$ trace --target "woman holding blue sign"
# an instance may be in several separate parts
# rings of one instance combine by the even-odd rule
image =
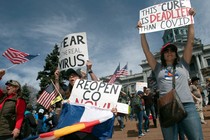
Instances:
[[[178,135],[179,127],[181,128],[186,136],[189,140],[203,140],[202,128],[201,125],[199,116],[196,110],[194,102],[188,85],[189,69],[190,71],[189,67],[191,60],[194,42],[194,24],[190,24],[188,27],[188,33],[187,42],[184,48],[183,54],[182,58],[179,58],[177,50],[177,46],[171,43],[168,43],[161,48],[161,63],[157,62],[154,56],[150,50],[145,34],[140,34],[141,44],[142,48],[145,54],[147,61],[155,75],[160,93],[160,97],[164,95],[172,89],[172,78],[174,74],[175,80],[176,88],[175,88],[188,115],[184,119],[177,123],[173,125],[166,128],[161,126],[163,136],[165,140],[178,140]],[[194,9],[190,8],[189,15],[194,16],[195,14]],[[137,26],[139,29],[144,26],[139,21]],[[173,71],[175,71],[174,73],[173,75]]]

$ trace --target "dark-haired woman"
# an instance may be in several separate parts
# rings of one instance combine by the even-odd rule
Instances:
[[[160,94],[160,97],[168,92],[172,89],[172,85],[173,69],[175,71],[176,90],[184,106],[184,107],[188,114],[186,118],[172,126],[165,128],[161,127],[162,133],[165,140],[178,140],[178,129],[180,126],[189,140],[202,140],[203,138],[202,129],[199,116],[196,110],[194,102],[188,85],[189,69],[189,65],[191,61],[192,54],[194,41],[194,25],[192,24],[188,26],[188,36],[186,45],[184,49],[182,58],[179,58],[177,50],[178,50],[176,45],[169,43],[165,44],[161,49],[161,63],[157,62],[150,50],[146,38],[145,34],[141,34],[141,44],[147,60],[152,70],[155,74],[157,81]],[[195,15],[195,12],[192,8],[188,11],[191,16]],[[139,20],[137,27],[140,28],[143,26]]]

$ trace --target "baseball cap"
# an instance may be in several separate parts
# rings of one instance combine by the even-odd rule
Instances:
[[[140,94],[144,94],[144,92],[140,90],[136,93],[139,95]]]
[[[44,113],[44,109],[39,109],[38,113],[42,113],[43,114]]]
[[[10,85],[18,87],[21,87],[20,83],[18,81],[14,80],[9,80],[4,84],[6,85]]]
[[[77,74],[80,78],[82,77],[81,68],[79,68],[75,70],[71,68],[67,70],[66,73],[67,78],[68,77],[73,73]]]
[[[171,43],[166,43],[168,44],[163,45],[161,49],[161,54],[165,52],[163,51],[166,51],[167,48],[169,48],[174,51],[177,52],[177,46]]]
[[[193,82],[200,79],[201,78],[196,77],[192,77],[191,80],[191,82]]]

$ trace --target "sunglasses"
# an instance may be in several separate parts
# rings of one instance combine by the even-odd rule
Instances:
[[[163,52],[165,53],[166,52],[170,52],[168,51],[172,52],[176,52],[177,51],[176,48],[172,47],[168,47],[164,49]]]

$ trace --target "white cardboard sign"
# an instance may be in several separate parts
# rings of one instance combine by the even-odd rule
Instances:
[[[87,39],[85,31],[80,33],[76,33],[70,34],[64,37],[63,41],[62,41],[59,52],[60,53],[59,58],[59,62],[58,66],[61,71],[64,70],[66,70],[70,68],[82,67],[86,65],[86,61],[89,59],[88,54]]]
[[[173,0],[175,1],[170,1],[158,4],[144,9],[140,10],[139,14],[141,23],[142,23],[142,28],[139,28],[139,34],[153,32],[170,29],[188,25],[194,23],[194,17],[189,15],[189,10],[191,6],[190,0]]]
[[[121,89],[122,85],[109,84],[107,83],[97,81],[93,81],[83,80],[77,79],[73,87],[71,95],[69,99],[71,103],[85,104],[98,107],[101,108],[110,110],[114,107],[116,106]]]

